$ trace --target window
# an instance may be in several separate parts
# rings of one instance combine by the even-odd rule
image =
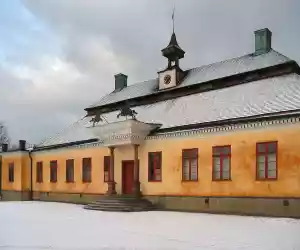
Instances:
[[[14,163],[9,163],[8,168],[9,172],[8,170],[8,176],[9,182],[14,182]]]
[[[50,182],[55,183],[57,182],[57,162],[55,159],[54,161],[50,161]]]
[[[197,181],[198,179],[198,149],[185,149],[182,151],[182,155],[183,177],[183,181]]]
[[[263,143],[257,143],[256,147],[257,167],[257,179],[277,179],[277,142],[265,142]]]
[[[74,159],[69,159],[67,160],[66,161],[66,181],[67,183],[71,183],[74,182]]]
[[[92,169],[91,162],[91,158],[83,158],[82,165],[82,182],[89,183],[91,182],[91,173]]]
[[[162,163],[162,152],[149,152],[148,155],[148,181],[161,181],[162,179],[161,167]]]
[[[36,167],[36,182],[38,183],[42,183],[43,181],[43,162],[37,162]]]
[[[104,156],[104,182],[109,182],[110,180],[110,156]]]
[[[213,180],[230,180],[231,176],[230,175],[230,165],[231,151],[231,147],[229,146],[215,146],[217,147],[213,147]]]

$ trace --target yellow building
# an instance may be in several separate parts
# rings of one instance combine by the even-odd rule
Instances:
[[[179,46],[173,32],[169,45],[161,52],[168,60],[167,67],[158,73],[158,78],[127,86],[127,75],[116,74],[114,90],[86,109],[86,116],[59,135],[49,138],[33,148],[27,148],[25,141],[20,141],[19,150],[9,150],[5,144],[1,154],[1,192],[3,200],[28,200],[59,201],[86,203],[106,199],[121,199],[125,197],[143,198],[151,201],[157,208],[174,210],[278,216],[300,217],[300,71],[297,63],[271,48],[271,32],[267,29],[255,31],[255,52],[228,60],[183,71],[179,65],[179,60],[186,54]],[[105,210],[100,204],[88,207]]]

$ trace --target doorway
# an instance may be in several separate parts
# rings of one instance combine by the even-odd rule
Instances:
[[[122,193],[125,194],[132,194],[133,190],[134,180],[134,161],[132,160],[128,161],[122,161]]]

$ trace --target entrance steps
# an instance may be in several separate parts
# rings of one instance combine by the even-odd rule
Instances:
[[[89,204],[84,207],[85,209],[94,210],[104,211],[121,212],[132,212],[149,211],[154,210],[154,205],[148,200],[141,197],[132,196],[126,195],[115,195],[111,196],[104,196],[100,199],[95,202]]]

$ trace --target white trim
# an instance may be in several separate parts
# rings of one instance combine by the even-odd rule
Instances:
[[[0,156],[5,157],[12,157],[12,156],[16,157],[25,156],[26,154],[26,156],[30,153],[27,151],[13,151],[9,152],[10,151],[6,152],[0,152]]]

